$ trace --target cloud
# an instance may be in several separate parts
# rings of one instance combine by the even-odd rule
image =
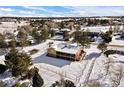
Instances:
[[[28,6],[24,6],[24,8],[32,10],[38,10],[47,11],[45,8],[39,7]]]
[[[18,16],[22,16],[22,17],[47,17],[47,15],[44,14],[41,14],[41,13],[35,13],[35,11],[25,11],[25,10],[19,11],[19,14],[17,12]],[[20,15],[19,15],[20,14]]]
[[[84,7],[80,6],[64,6],[62,7],[69,10],[69,11],[67,15],[68,16],[76,17],[85,16],[89,16],[88,11],[85,10]]]
[[[10,12],[15,10],[14,9],[8,8],[0,8],[0,11],[6,12]]]
[[[23,11],[19,11],[19,13],[24,14],[34,14],[34,12],[32,11],[25,11],[21,10]]]

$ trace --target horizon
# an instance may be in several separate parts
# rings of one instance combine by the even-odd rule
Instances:
[[[77,17],[70,16],[56,17],[57,16],[47,17],[48,16],[44,17],[46,16],[42,17],[43,16],[39,17],[41,16],[0,16],[0,18],[19,18],[17,17],[24,18],[106,18],[119,17],[124,17],[124,15],[116,16],[111,16],[107,15],[109,16],[75,16]]]

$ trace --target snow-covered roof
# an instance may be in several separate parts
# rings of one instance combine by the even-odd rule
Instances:
[[[72,31],[70,29],[64,28],[62,29],[60,30],[62,31]]]
[[[71,44],[64,43],[60,43],[53,46],[53,48],[57,51],[65,53],[74,54],[76,54],[79,50],[80,52],[81,47],[76,44],[77,43]]]

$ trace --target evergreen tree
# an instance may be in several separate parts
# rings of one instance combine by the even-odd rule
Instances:
[[[55,30],[50,30],[51,37],[55,36]]]
[[[64,22],[62,21],[59,26],[60,30],[64,28],[65,28]]]
[[[78,43],[79,43],[79,39],[80,40],[82,36],[82,32],[77,30],[77,31],[74,32],[74,40]]]
[[[19,45],[22,47],[29,45],[29,43],[27,39],[27,33],[25,31],[21,32],[23,31],[19,31],[17,36],[19,40]]]
[[[44,42],[45,41],[49,38],[49,31],[45,29],[43,30],[42,30],[40,34],[41,34],[41,38]]]
[[[104,42],[103,42],[99,44],[97,48],[102,51],[102,54],[106,49],[107,51],[107,44]]]
[[[28,40],[24,39],[20,39],[19,46],[23,47],[22,48],[29,45],[29,44]]]
[[[79,25],[77,25],[76,29],[77,31],[81,30],[81,26]]]
[[[31,64],[31,60],[30,56],[25,53],[21,52],[20,52],[16,49],[14,48],[13,47],[7,55],[5,55],[5,62],[6,66],[12,70],[12,74],[13,76],[17,76],[25,74],[28,72],[28,68]]]
[[[24,31],[19,31],[17,35],[17,36],[19,39],[24,38],[28,37],[27,36],[27,33]]]
[[[112,35],[111,37],[112,33],[111,31],[107,31],[106,33],[102,34],[102,38],[106,44],[107,43],[108,43],[112,41]]]
[[[44,82],[41,76],[37,73],[36,72],[33,78],[33,87],[39,87],[43,86]]]
[[[42,40],[41,37],[40,33],[36,30],[38,29],[33,29],[31,34],[34,39],[36,42],[37,43],[41,43]]]
[[[39,72],[38,68],[34,67],[35,68],[31,68],[28,73],[27,75],[28,79],[32,79],[30,78],[34,77],[35,73],[38,73]]]
[[[67,31],[63,31],[63,39],[66,41],[68,41],[70,37],[69,33]]]
[[[7,43],[5,41],[5,36],[1,34],[0,35],[0,48],[7,48]]]
[[[82,45],[83,49],[85,48],[89,48],[90,46],[90,38],[88,36],[88,32],[82,32],[82,34],[79,40],[77,41]]]
[[[17,43],[16,44],[16,39],[15,41],[14,39],[10,41],[8,45],[8,47],[15,48]]]

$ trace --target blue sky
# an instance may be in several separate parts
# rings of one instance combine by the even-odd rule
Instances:
[[[72,17],[76,17],[91,16],[117,16],[124,15],[124,6],[0,6],[0,16],[22,16],[37,17],[37,16],[40,17],[68,17],[68,16]]]

